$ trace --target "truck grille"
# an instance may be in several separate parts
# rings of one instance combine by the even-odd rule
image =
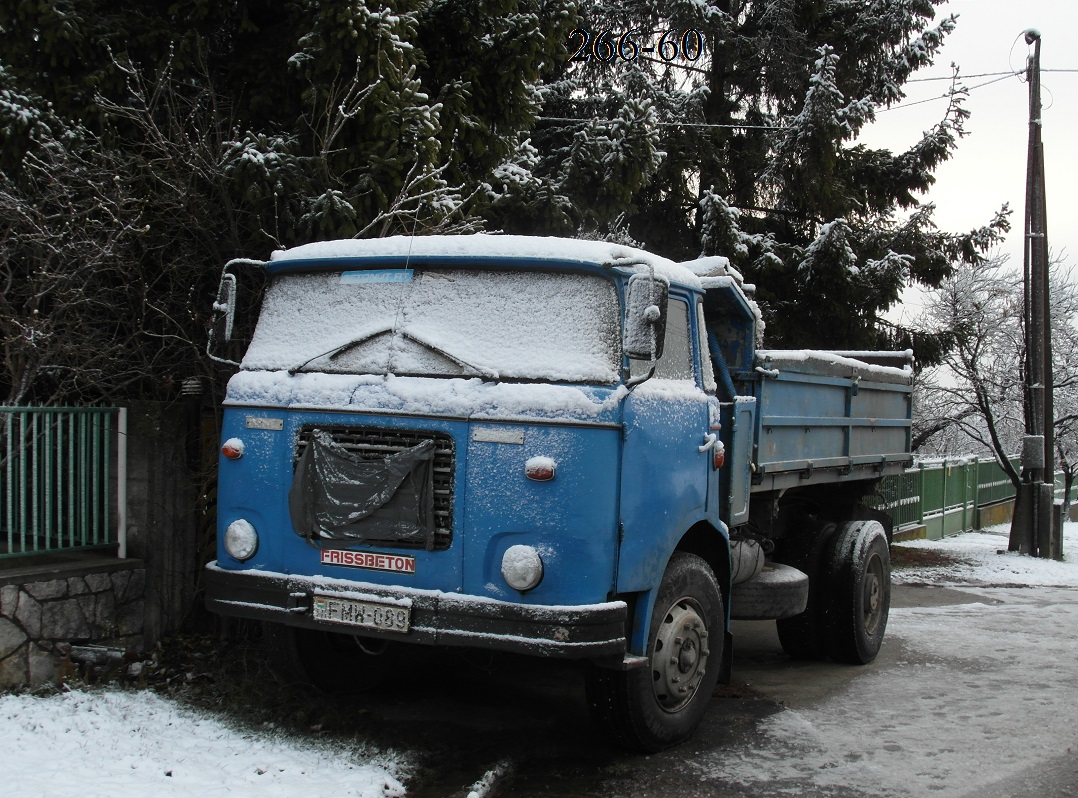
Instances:
[[[365,459],[376,460],[413,447],[426,440],[433,440],[436,448],[433,466],[434,497],[433,508],[435,521],[434,550],[446,550],[452,542],[453,518],[453,481],[455,461],[455,450],[453,437],[446,433],[427,430],[408,430],[341,425],[304,425],[300,431],[295,450],[293,468],[297,464],[316,429],[329,434],[337,445]],[[391,544],[395,547],[411,548],[423,546],[399,541]]]

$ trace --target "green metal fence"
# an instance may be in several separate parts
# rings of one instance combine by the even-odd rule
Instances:
[[[901,474],[882,478],[876,506],[891,513],[896,531],[923,528],[926,538],[936,539],[1000,522],[992,510],[1014,499],[1014,487],[1004,470],[994,459],[961,458],[948,460],[922,462]],[[1063,474],[1056,473],[1056,499],[1062,501],[1064,489]],[[1072,488],[1071,501],[1078,499],[1078,485]],[[1016,457],[1010,461],[1017,471],[1020,467]]]
[[[0,407],[0,558],[62,551],[96,549],[119,549],[120,556],[125,556],[124,544],[126,477],[126,411],[114,408]]]

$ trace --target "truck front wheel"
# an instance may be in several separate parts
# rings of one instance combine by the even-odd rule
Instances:
[[[587,684],[589,703],[596,719],[621,745],[646,752],[656,752],[686,740],[700,723],[715,687],[723,658],[725,612],[721,593],[713,572],[704,560],[695,555],[679,552],[672,557],[661,582],[650,623],[647,667],[624,671],[593,668]]]
[[[850,521],[842,527],[837,537],[832,559],[833,577],[833,598],[830,654],[837,660],[854,664],[867,664],[875,659],[880,649],[888,619],[891,588],[891,570],[887,537],[884,527],[876,520]]]

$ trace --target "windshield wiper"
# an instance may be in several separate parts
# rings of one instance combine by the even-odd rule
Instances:
[[[490,380],[497,381],[501,378],[498,373],[488,368],[475,365],[452,354],[432,342],[405,330],[397,330],[400,335],[424,347],[449,360],[462,368],[473,371]],[[293,376],[312,362],[327,356],[331,359],[335,359],[353,348],[380,336],[394,331],[392,325],[387,325],[310,358],[298,366],[288,369],[289,375]]]
[[[331,359],[334,359],[347,351],[368,341],[392,331],[392,325],[387,325],[383,327],[366,334],[353,339],[345,343],[310,358],[299,365],[288,369],[289,376],[293,376],[314,361],[327,356]]]
[[[457,364],[460,367],[474,371],[486,378],[495,381],[500,380],[500,375],[495,371],[488,368],[475,365],[456,356],[435,344],[416,335],[406,330],[401,330],[400,335],[421,345]]]

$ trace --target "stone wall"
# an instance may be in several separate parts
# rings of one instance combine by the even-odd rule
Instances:
[[[144,625],[145,619],[146,569],[140,560],[121,560],[99,557],[0,571],[0,688],[27,685],[33,686],[55,681],[67,663],[67,655],[72,644],[93,644],[113,647],[128,652],[140,652],[145,648]]]
[[[62,552],[0,560],[0,689],[22,685],[38,685],[58,679],[82,646],[103,646],[131,657],[151,647],[165,635],[177,631],[193,617],[200,566],[196,504],[199,494],[200,455],[198,446],[199,398],[169,403],[135,402],[128,407],[127,560],[106,552]],[[215,438],[211,454],[216,454]]]

